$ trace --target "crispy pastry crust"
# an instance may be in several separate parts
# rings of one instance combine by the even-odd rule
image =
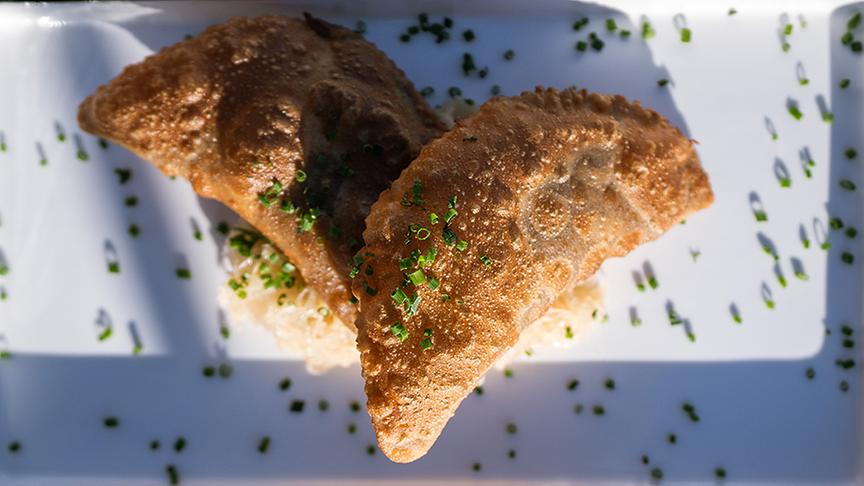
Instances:
[[[352,255],[362,244],[362,230],[370,206],[417,154],[423,144],[440,134],[444,127],[404,75],[381,51],[358,34],[307,15],[304,20],[281,17],[236,18],[205,30],[202,34],[171,46],[128,68],[81,103],[77,119],[84,130],[114,141],[155,164],[163,173],[188,178],[197,193],[224,202],[271,240],[295,263],[307,280],[346,324],[353,326],[356,309],[350,302],[349,272]],[[299,233],[297,216],[317,207],[321,213],[311,230]],[[286,190],[268,209],[258,199],[272,187],[277,180]],[[300,210],[290,214],[280,210],[281,199],[293,202]],[[305,183],[296,180],[300,169],[306,173]]]
[[[707,207],[714,198],[691,142],[657,113],[621,98],[572,90],[537,89],[517,97],[492,99],[473,116],[458,123],[454,129],[431,143],[376,202],[366,220],[364,256],[375,271],[371,276],[361,272],[354,282],[354,293],[360,300],[358,343],[370,414],[380,448],[392,461],[411,462],[427,452],[461,402],[500,355],[517,341],[519,333],[542,314],[564,289],[593,275],[606,258],[624,255],[641,243],[655,239],[692,212]],[[425,276],[440,279],[441,287],[436,291],[406,283],[398,262],[416,248],[425,254],[433,245],[438,250],[433,265],[424,268]],[[458,238],[469,243],[462,253],[443,241],[443,221],[431,226],[428,214],[434,211],[442,220],[452,196],[456,196],[458,214],[449,225]],[[390,296],[399,285],[409,296],[418,291],[421,299],[418,314],[409,316]],[[422,184],[423,207],[403,205],[403,194],[411,195],[416,180]],[[411,223],[431,228],[430,238],[405,242]],[[409,335],[402,342],[390,328],[398,320]],[[431,329],[432,348],[422,350],[425,329]],[[363,291],[367,286],[380,290],[374,297]]]

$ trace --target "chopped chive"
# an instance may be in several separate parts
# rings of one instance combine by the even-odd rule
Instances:
[[[292,413],[302,413],[305,406],[305,401],[301,400],[294,400],[290,403],[289,410]]]
[[[175,271],[176,277],[179,279],[187,279],[185,280],[191,279],[191,272],[189,269],[183,268],[177,268]]]
[[[692,33],[690,29],[685,27],[681,31],[681,42],[684,43],[688,43],[691,41]]]
[[[763,210],[754,210],[753,212],[755,218],[757,222],[763,222],[768,221],[768,217],[766,212]]]
[[[503,373],[506,378],[512,378],[514,375],[512,368],[505,368]]]
[[[642,24],[641,31],[641,35],[644,40],[652,39],[656,34],[656,32],[649,21],[645,20]]]
[[[783,33],[786,36],[790,36],[793,32],[793,25],[790,23],[789,23],[784,26]]]
[[[597,52],[601,52],[605,45],[605,43],[593,32],[589,35],[589,39],[591,48]]]
[[[401,288],[398,288],[391,293],[391,297],[397,305],[397,306],[401,306],[408,298],[408,297]]]
[[[350,423],[347,427],[347,432],[350,434],[355,434],[357,430],[357,428],[356,424],[352,423]]]
[[[569,326],[565,326],[565,338],[568,339],[573,339],[574,335],[572,329],[572,327],[568,325]]]
[[[839,186],[844,189],[848,191],[853,191],[856,189],[856,185],[851,180],[845,179],[841,179],[839,182]]]
[[[676,434],[672,433],[671,433],[667,435],[667,441],[669,444],[673,444],[673,445],[677,443],[677,438]]]
[[[592,407],[592,412],[597,416],[601,416],[605,414],[605,408],[601,405],[596,405]]]
[[[179,474],[177,469],[175,465],[170,464],[166,466],[165,470],[169,480],[169,485],[178,485],[180,482]]]
[[[662,78],[657,81],[657,85],[661,87],[664,87],[669,84],[669,80],[666,78]]]
[[[587,51],[588,45],[585,41],[577,41],[574,47],[578,52],[583,52]]]
[[[137,238],[137,237],[140,233],[140,229],[135,223],[129,225],[128,230],[128,234],[133,238]]]
[[[109,326],[110,327],[107,327],[99,334],[98,339],[101,343],[101,341],[105,341],[111,337],[113,333],[113,328]]]
[[[578,415],[582,415],[581,414],[584,410],[584,405],[580,403],[574,406],[574,413]]]
[[[619,32],[619,37],[622,39],[629,39],[631,35],[632,34],[630,30],[629,30],[624,29]]]
[[[617,24],[615,20],[611,18],[607,19],[605,23],[607,31],[610,32],[614,32],[618,29]]]
[[[131,179],[132,175],[131,169],[122,168],[118,168],[114,170],[114,171],[118,178],[118,182],[122,185],[127,183]]]
[[[116,417],[110,416],[109,417],[105,417],[103,420],[103,425],[107,428],[115,428],[119,425],[119,421]]]
[[[322,412],[326,412],[329,408],[329,401],[323,399],[318,401],[318,410]]]
[[[401,322],[395,322],[390,328],[391,333],[398,338],[402,343],[409,337],[409,333]]]
[[[506,432],[511,435],[515,435],[517,433],[518,429],[516,424],[511,422],[506,424],[505,429]]]
[[[849,87],[851,83],[850,79],[846,78],[845,78],[840,81],[839,86],[841,89],[845,89]]]
[[[849,384],[846,380],[842,380],[840,383],[839,388],[841,391],[845,393],[848,392],[849,388],[850,388]]]
[[[137,206],[138,202],[138,198],[135,196],[129,196],[124,199],[124,202],[125,206],[129,207],[133,207]]]
[[[797,120],[799,120],[803,117],[803,113],[800,110],[796,105],[790,105],[788,108],[788,112],[789,112],[791,116]]]
[[[178,436],[174,443],[173,447],[175,452],[177,453],[181,453],[185,448],[187,444],[186,438],[182,436]]]
[[[852,160],[856,158],[857,156],[857,151],[853,148],[850,147],[845,150],[844,154],[847,159]]]
[[[484,388],[481,386],[476,386],[474,390],[474,394],[475,392],[478,396],[482,396],[484,393]]]
[[[460,88],[456,87],[450,87],[448,90],[448,95],[451,97],[457,97],[462,95],[462,92]]]
[[[862,19],[862,15],[860,12],[856,12],[849,20],[847,23],[847,30],[851,31],[855,30],[860,24]]]
[[[472,30],[468,29],[470,30],[465,30],[462,35],[465,42],[473,42],[476,38],[475,34]]]
[[[574,31],[579,31],[582,27],[586,26],[590,22],[589,18],[585,17],[582,17],[582,18],[578,20],[573,23],[572,27]]]
[[[160,449],[161,448],[161,444],[159,440],[153,440],[149,441],[149,448],[151,451],[155,451]]]
[[[646,455],[643,454],[641,457],[641,463],[644,465],[648,465],[650,462],[650,458]]]
[[[233,373],[233,368],[230,364],[226,363],[222,363],[218,366],[217,371],[220,377],[224,379],[230,378]]]
[[[573,380],[569,381],[567,385],[567,389],[570,391],[573,391],[577,389],[580,383],[579,380]]]
[[[214,376],[216,371],[214,367],[212,366],[206,366],[202,369],[202,373],[204,377],[209,378]]]
[[[854,263],[854,255],[848,252],[843,252],[841,255],[841,259],[844,264],[850,265]]]
[[[485,255],[480,255],[479,258],[483,263],[486,267],[491,267],[492,263],[492,261],[488,256],[484,254]]]
[[[115,261],[112,261],[108,263],[108,271],[109,273],[113,273],[115,274],[120,273],[120,267],[119,262]],[[4,274],[1,271],[0,274]]]
[[[805,375],[808,380],[812,380],[814,379],[816,374],[815,370],[811,367],[810,367],[806,369],[805,374]]]
[[[610,378],[605,380],[604,385],[606,389],[610,390],[614,390],[616,388],[615,381]]]
[[[853,239],[857,236],[858,230],[853,227],[849,227],[845,230],[845,234],[848,238]]]
[[[278,387],[281,391],[286,391],[291,387],[292,381],[290,378],[286,377],[287,378],[284,378],[279,382]]]
[[[260,454],[266,454],[268,451],[270,446],[271,438],[268,436],[263,436],[259,442],[257,449]]]
[[[349,407],[352,412],[357,413],[359,412],[360,408],[360,404],[358,401],[354,400],[349,403]]]
[[[430,86],[425,86],[420,92],[421,96],[426,97],[432,96],[434,94],[434,90],[435,89]]]
[[[503,57],[504,60],[509,61],[513,60],[515,57],[515,53],[513,49],[509,49],[504,52]]]
[[[426,337],[420,342],[420,345],[421,349],[426,350],[432,348],[434,344],[431,335]],[[426,333],[424,330],[424,335],[425,337]]]

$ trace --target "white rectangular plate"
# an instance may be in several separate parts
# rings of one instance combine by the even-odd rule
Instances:
[[[0,261],[11,269],[0,281],[0,350],[14,353],[0,364],[0,483],[12,485],[99,484],[166,484],[164,465],[176,464],[185,484],[246,484],[473,481],[578,484],[649,482],[652,468],[662,468],[665,481],[713,483],[716,467],[726,468],[727,483],[850,484],[862,481],[861,366],[843,371],[836,360],[860,360],[862,235],[847,237],[845,227],[862,227],[862,58],[839,42],[856,7],[833,2],[687,2],[614,2],[604,7],[560,0],[476,2],[183,3],[0,5],[0,179]],[[74,123],[77,103],[123,67],[231,15],[297,14],[305,9],[348,26],[363,18],[370,38],[402,67],[418,87],[434,86],[433,104],[442,102],[450,85],[479,102],[488,98],[492,84],[509,96],[540,85],[619,93],[657,110],[695,140],[716,195],[716,203],[658,240],[603,266],[608,320],[595,326],[574,349],[516,363],[512,379],[491,372],[483,396],[469,396],[428,456],[406,467],[366,453],[374,439],[365,411],[353,412],[348,403],[364,399],[358,367],[311,377],[263,331],[247,323],[231,323],[231,339],[222,339],[216,293],[225,276],[218,263],[219,222],[233,217],[221,204],[195,197],[186,181],[172,181],[116,145],[104,149]],[[455,18],[454,39],[440,46],[427,37],[402,44],[398,38],[420,12]],[[469,52],[491,72],[485,80],[461,76],[461,53]],[[659,288],[638,291],[631,276],[648,262],[657,274]],[[202,378],[201,367],[228,360],[235,371],[229,380]],[[602,52],[578,53],[573,46],[595,31],[606,44]],[[97,339],[100,310],[113,322],[114,335],[103,343]],[[633,32],[627,41],[605,31],[607,17]],[[119,255],[120,275],[106,272],[106,244]],[[131,356],[133,326],[145,345],[142,355]],[[639,30],[646,15],[657,36],[644,42]],[[132,168],[131,183],[117,185],[115,168]],[[689,322],[687,327],[669,325],[668,305]],[[271,451],[262,457],[255,448],[263,435],[272,436]],[[701,421],[691,422],[681,408],[686,401],[696,406]],[[754,218],[754,197],[769,216],[764,223]],[[175,278],[178,265],[192,269],[190,282]],[[287,412],[292,400],[306,401],[302,415]],[[109,414],[122,420],[115,431],[101,426]],[[190,444],[178,455],[171,446],[181,434]],[[570,24],[586,14],[592,21],[576,33]],[[470,27],[478,38],[467,44],[459,34]],[[131,222],[142,228],[137,240],[126,235]],[[18,439],[23,451],[12,456],[5,448]],[[861,186],[853,192],[839,187],[842,178]],[[796,121],[787,110],[791,101],[804,115]],[[276,384],[287,375],[294,381],[283,393]],[[193,239],[193,223],[203,228],[204,242]],[[830,218],[841,218],[844,229],[829,229]],[[693,34],[689,44],[679,38],[685,25]],[[136,208],[123,207],[127,196],[139,197]],[[642,326],[631,326],[631,309],[637,310]],[[162,440],[160,451],[148,451],[150,439]],[[509,421],[519,425],[515,436],[504,432]],[[506,49],[515,49],[514,61],[501,59]],[[778,261],[762,250],[770,240]],[[734,322],[729,306],[737,308],[743,322]],[[851,147],[861,154],[851,161],[844,154]],[[596,404],[606,408],[603,417],[591,413]],[[846,251],[856,259],[850,266],[841,260]],[[615,379],[615,391],[604,388],[606,378]],[[326,413],[318,410],[319,399],[331,404]],[[565,385],[575,378],[581,383],[573,392]]]

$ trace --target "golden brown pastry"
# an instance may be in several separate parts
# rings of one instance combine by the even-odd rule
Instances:
[[[306,15],[305,20],[273,16],[254,18],[234,18],[195,37],[167,48],[130,67],[81,103],[78,119],[82,129],[120,144],[153,163],[166,174],[186,177],[199,194],[222,201],[264,234],[294,262],[306,280],[320,292],[333,311],[352,327],[356,310],[351,300],[349,276],[352,256],[362,245],[362,230],[370,206],[417,154],[422,144],[439,135],[444,128],[398,67],[372,44],[348,30]]]
[[[691,142],[659,115],[619,96],[607,96],[569,89],[562,91],[537,89],[517,97],[493,99],[441,138],[430,143],[373,206],[366,221],[364,260],[352,289],[361,302],[356,326],[369,411],[381,450],[395,462],[410,462],[426,454],[456,409],[498,357],[516,342],[520,332],[542,315],[562,291],[592,276],[606,258],[624,255],[638,245],[658,237],[690,213],[708,206],[714,198]],[[379,290],[374,296],[363,290],[369,287]]]

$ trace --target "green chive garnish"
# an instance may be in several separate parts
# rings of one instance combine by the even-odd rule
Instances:
[[[642,24],[641,31],[641,35],[644,40],[652,39],[656,34],[656,32],[649,21],[645,20]]]
[[[260,441],[257,449],[260,454],[266,454],[269,449],[271,438],[268,436],[263,436]]]
[[[681,31],[681,42],[685,43],[689,43],[690,42],[692,37],[692,33],[690,29],[685,27]]]
[[[177,485],[180,483],[179,474],[175,465],[171,464],[166,466],[165,470],[169,480],[169,485]]]
[[[291,387],[292,381],[290,378],[286,377],[287,378],[283,378],[279,383],[278,386],[281,391],[286,391]]]
[[[400,342],[404,342],[409,337],[409,333],[401,322],[397,322],[390,327],[391,333],[398,338]]]
[[[800,110],[796,105],[790,105],[788,108],[788,112],[789,112],[791,116],[797,120],[799,120],[803,117],[803,113]]]
[[[292,413],[302,413],[303,410],[305,406],[305,401],[301,400],[293,400],[290,405],[288,410]]]

